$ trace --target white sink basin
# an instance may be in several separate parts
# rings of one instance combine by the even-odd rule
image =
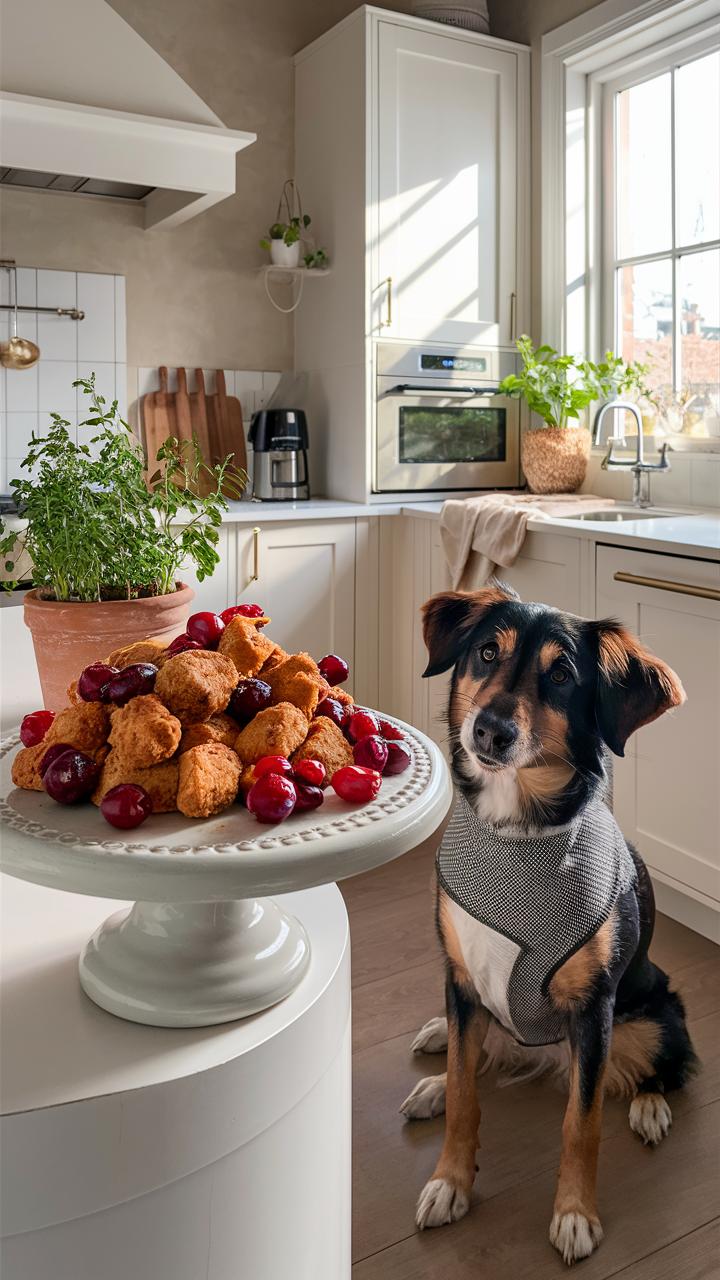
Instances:
[[[671,518],[679,513],[649,509],[621,508],[616,509],[604,508],[596,511],[587,511],[577,514],[568,513],[557,518],[564,519],[569,519],[586,522],[619,523],[639,520]]]

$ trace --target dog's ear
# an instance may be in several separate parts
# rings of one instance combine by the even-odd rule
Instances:
[[[451,591],[440,593],[430,598],[422,607],[423,636],[429,655],[428,665],[423,673],[423,679],[446,671],[455,664],[467,644],[472,632],[483,617],[492,607],[503,604],[516,597],[503,587],[492,585],[478,592],[461,592]]]
[[[686,696],[679,678],[671,668],[644,648],[640,641],[615,620],[607,619],[591,624],[598,642],[598,684],[596,715],[599,731],[606,744],[617,756],[622,757],[627,739],[640,727],[651,722],[673,707],[682,705]]]

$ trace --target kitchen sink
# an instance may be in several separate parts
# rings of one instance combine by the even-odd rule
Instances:
[[[616,523],[648,519],[658,519],[671,518],[678,513],[663,511],[657,511],[650,509],[611,509],[605,508],[597,511],[587,511],[574,515],[570,513],[557,518],[591,522]]]

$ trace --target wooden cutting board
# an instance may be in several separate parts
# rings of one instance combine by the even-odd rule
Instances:
[[[240,400],[233,396],[227,396],[223,369],[215,371],[216,393],[207,398],[207,411],[210,457],[211,463],[216,464],[223,461],[229,454],[233,455],[232,466],[237,469],[247,470],[247,458],[245,438]],[[236,491],[228,492],[227,496],[238,496]]]
[[[208,427],[207,401],[203,369],[195,369],[196,389],[189,397],[192,432],[195,436],[204,461],[210,465],[211,455]],[[203,496],[210,492],[214,486],[208,477],[201,474],[197,491]]]
[[[157,468],[156,459],[157,451],[169,435],[177,435],[176,404],[176,395],[168,390],[168,368],[162,365],[158,370],[160,386],[159,390],[145,395],[142,399],[142,420],[144,433],[148,475],[152,475]]]

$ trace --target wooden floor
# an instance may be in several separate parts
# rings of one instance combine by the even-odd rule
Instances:
[[[565,1099],[552,1085],[539,1083],[496,1089],[489,1080],[482,1083],[483,1113],[479,1167],[470,1214],[454,1225],[420,1233],[414,1229],[415,1196],[431,1173],[441,1144],[443,1120],[404,1122],[397,1108],[419,1077],[444,1070],[444,1055],[412,1058],[410,1038],[425,1020],[443,1011],[442,969],[433,929],[430,881],[435,841],[394,863],[342,885],[350,915],[353,946],[354,1053],[354,1201],[353,1280],[541,1280],[563,1276],[568,1271],[547,1240]],[[629,1129],[626,1104],[611,1099],[605,1106],[600,1162],[599,1198],[605,1238],[597,1253],[579,1265],[582,1280],[621,1276],[623,1280],[714,1280],[720,1275],[720,948],[668,918],[659,916],[652,956],[671,975],[686,1002],[691,1034],[703,1066],[698,1078],[684,1091],[670,1096],[675,1125],[658,1150],[645,1149]]]

